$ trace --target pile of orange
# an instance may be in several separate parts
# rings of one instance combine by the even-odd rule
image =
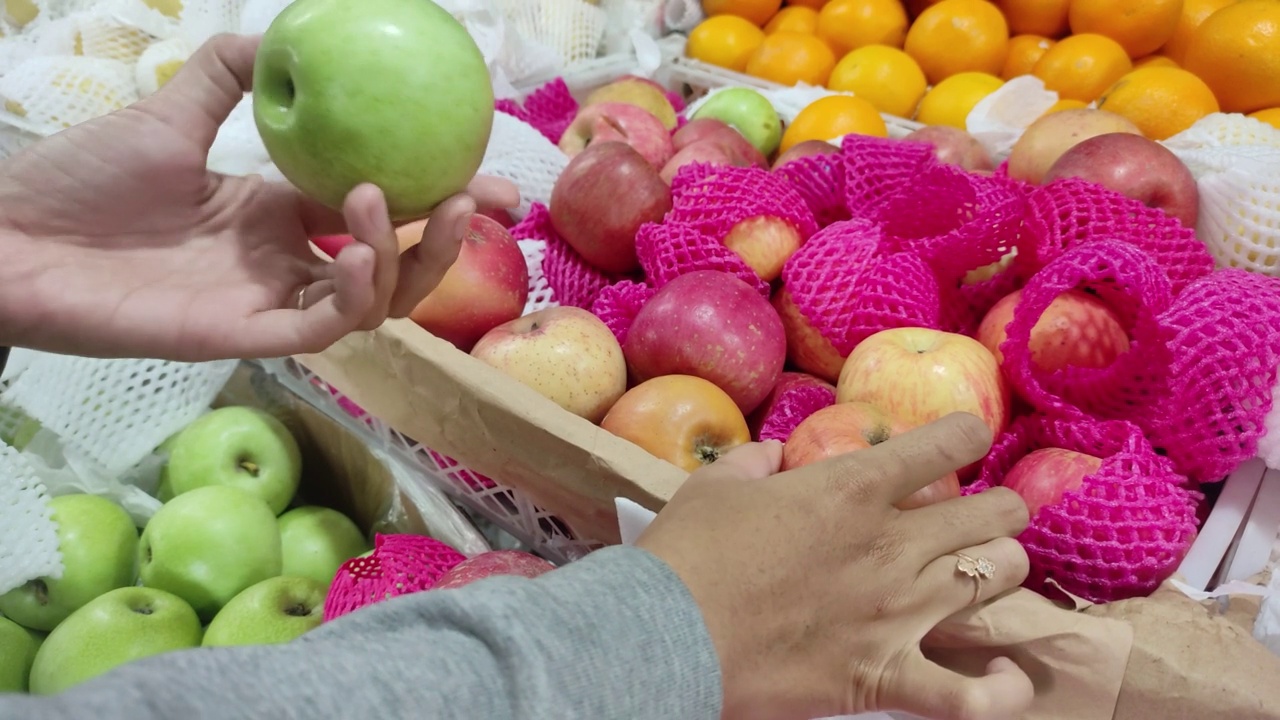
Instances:
[[[685,53],[692,58],[783,85],[807,84],[851,93],[881,113],[963,128],[968,114],[979,101],[1015,77],[1033,75],[1061,97],[1055,108],[1094,106],[1128,117],[1151,139],[1166,139],[1214,112],[1246,113],[1280,128],[1280,0],[702,0],[707,19],[691,31]],[[848,122],[833,117],[832,126]]]

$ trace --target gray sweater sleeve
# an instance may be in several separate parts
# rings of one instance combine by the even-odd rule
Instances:
[[[135,662],[53,697],[0,696],[0,717],[30,720],[205,720],[366,718],[436,720],[720,720],[722,696],[719,662],[699,611],[682,582],[658,558],[635,548],[614,546],[536,579],[492,578],[461,589],[407,595],[365,609],[321,627],[287,645],[179,651]]]

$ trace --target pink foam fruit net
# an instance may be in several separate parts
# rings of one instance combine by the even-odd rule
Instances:
[[[360,608],[398,596],[430,589],[442,575],[464,560],[465,556],[449,546],[433,538],[407,534],[385,535],[376,535],[374,552],[365,557],[351,559],[340,567],[329,589],[324,606],[324,621],[328,622]]]
[[[495,102],[495,109],[510,115],[533,127],[553,143],[557,144],[581,108],[563,78],[557,78],[540,87],[520,102],[510,99],[500,99]],[[680,94],[663,89],[663,93],[678,115],[686,108]]]

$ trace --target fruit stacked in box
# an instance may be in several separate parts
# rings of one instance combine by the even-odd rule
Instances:
[[[366,532],[339,510],[309,503],[299,444],[284,424],[264,411],[246,406],[228,406],[206,413],[168,440],[156,451],[168,457],[155,496],[164,503],[140,528],[125,509],[109,499],[91,494],[64,494],[49,500],[63,565],[61,576],[36,578],[0,596],[0,692],[56,693],[133,661],[184,648],[272,644],[292,641],[326,621],[362,606],[408,592],[457,587],[494,574],[534,576],[553,568],[549,562],[520,551],[490,551],[467,557],[434,538],[408,534],[376,535],[372,550]]]
[[[1032,76],[1060,98],[1050,111],[1092,105],[1122,115],[1153,140],[1168,138],[1215,111],[1241,112],[1280,127],[1280,38],[1273,29],[1280,23],[1280,3],[1230,0],[704,0],[706,19],[689,33],[686,54],[694,59],[780,84],[822,86],[857,96],[826,107],[819,120],[829,128],[847,128],[843,132],[868,132],[865,111],[871,109],[932,125],[963,127],[975,104],[1013,79]]]
[[[785,147],[786,130],[764,96],[746,87],[718,92],[688,119],[680,101],[646,80],[624,76],[577,101],[559,80],[502,109],[532,125],[571,156],[549,197],[517,222],[504,215],[476,217],[457,264],[412,316],[422,327],[540,392],[563,408],[690,472],[751,439],[783,440],[785,468],[872,446],[956,410],[977,414],[996,439],[986,459],[940,480],[902,505],[917,506],[999,485],[1016,490],[1028,504],[1033,521],[1021,538],[1034,566],[1027,587],[1044,592],[1057,588],[1100,603],[1148,594],[1177,569],[1208,509],[1202,491],[1256,453],[1280,360],[1280,280],[1240,270],[1218,270],[1194,230],[1199,190],[1188,168],[1160,143],[1116,127],[1112,114],[1091,108],[1049,116],[996,169],[975,139],[960,130],[929,142],[848,133],[838,144],[803,139]],[[532,276],[552,302],[530,303],[524,246]]]

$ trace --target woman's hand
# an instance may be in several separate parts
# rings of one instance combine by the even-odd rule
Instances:
[[[368,184],[352,190],[341,213],[318,205],[287,184],[268,183],[259,177],[230,177],[206,171],[207,154],[221,124],[249,89],[258,38],[220,35],[205,43],[162,90],[123,110],[76,126],[38,143],[0,166],[0,343],[91,356],[142,356],[191,361],[243,357],[269,357],[320,351],[351,331],[376,329],[387,317],[404,317],[438,282],[455,258],[467,223],[477,207],[513,207],[519,200],[515,186],[494,178],[477,178],[465,193],[448,199],[434,211],[420,243],[401,256],[381,191]],[[356,237],[332,263],[316,257],[307,238],[345,232]]]
[[[1026,506],[1017,495],[1003,488],[906,512],[895,509],[893,504],[950,472],[982,458],[992,442],[986,425],[972,415],[956,414],[866,450],[778,475],[782,447],[775,443],[744,446],[690,477],[637,543],[667,562],[686,584],[702,610],[722,664],[726,720],[798,720],[883,710],[901,710],[935,720],[1015,720],[1028,708],[1034,696],[1030,678],[1008,659],[995,660],[984,678],[965,678],[926,660],[919,643],[938,624],[963,609],[1018,586],[1029,571],[1026,553],[1013,538],[1028,522]],[[980,582],[959,570],[960,555],[994,562],[994,576]]]

